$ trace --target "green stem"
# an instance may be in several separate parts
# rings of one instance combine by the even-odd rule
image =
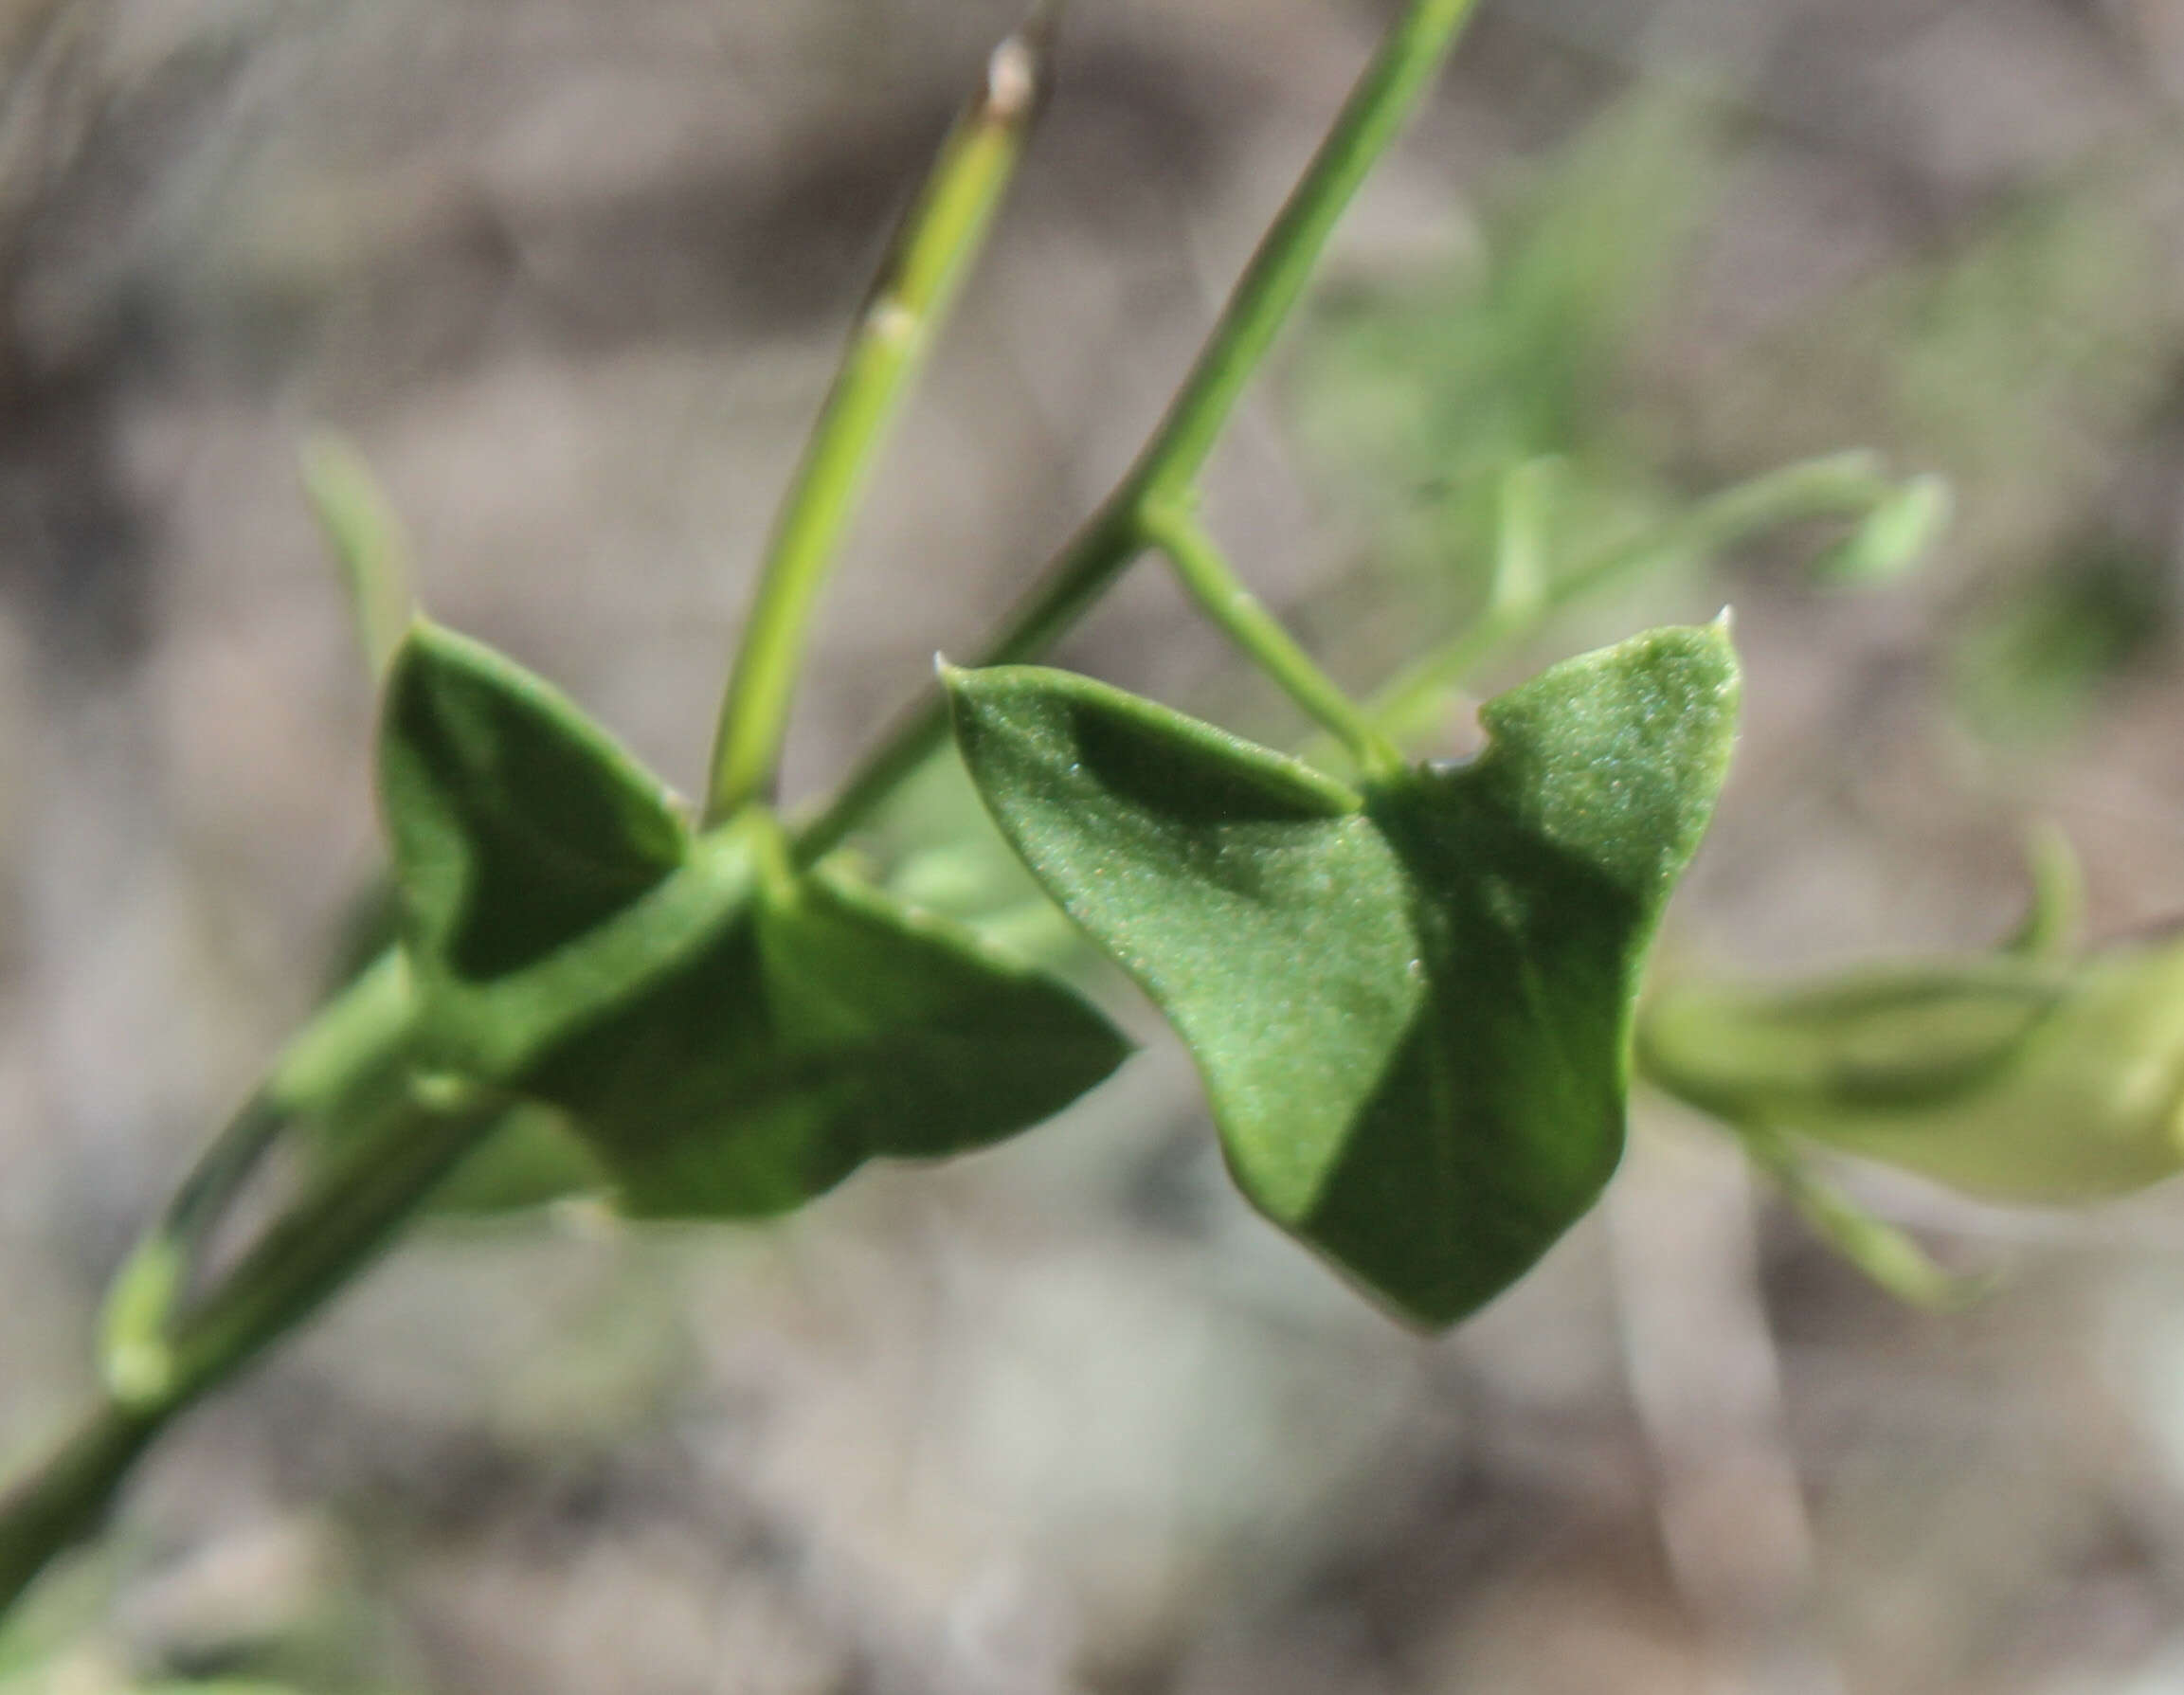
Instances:
[[[1504,594],[1499,577],[1481,616],[1453,639],[1407,666],[1377,692],[1365,710],[1375,725],[1400,747],[1432,732],[1452,694],[1506,648],[1538,629],[1547,619],[1579,599],[1639,576],[1670,560],[1702,558],[1775,528],[1814,519],[1863,515],[1895,492],[1869,454],[1850,453],[1801,462],[1723,491],[1640,536],[1598,547],[1542,590]]]
[[[1731,1125],[1750,1159],[1817,1234],[1873,1282],[1904,1302],[1927,1311],[1945,1312],[1963,1307],[1985,1292],[1987,1279],[1950,1272],[1936,1263],[1908,1233],[1878,1217],[1817,1177],[1782,1133],[1770,1127],[1751,1121]]]
[[[1145,538],[1169,558],[1181,582],[1203,611],[1315,721],[1344,744],[1370,781],[1391,781],[1405,769],[1401,753],[1320,668],[1239,578],[1194,514],[1180,502],[1150,503],[1144,514]]]
[[[1146,546],[1135,510],[1136,487],[1127,484],[1082,528],[1049,567],[1039,588],[984,647],[973,664],[985,667],[1037,658],[1075,623]],[[857,766],[828,806],[798,828],[795,838],[799,863],[810,864],[839,846],[925,763],[945,739],[948,723],[947,702],[936,692],[912,710]]]
[[[266,1079],[209,1145],[153,1229],[132,1253],[117,1275],[101,1321],[100,1373],[110,1392],[126,1404],[153,1400],[164,1395],[174,1366],[169,1334],[172,1319],[212,1234],[226,1217],[235,1198],[284,1129],[299,1115],[335,1112],[346,1096],[396,1060],[412,1019],[406,966],[398,951],[389,950],[361,974],[291,1039]]]
[[[1434,83],[1478,0],[1413,0],[1383,39],[1314,157],[1247,265],[1195,368],[1153,440],[1143,473],[1142,493],[1151,500],[1178,495],[1196,480],[1246,387],[1301,298],[1339,218]]]
[[[2083,944],[2087,893],[2083,866],[2068,835],[2052,822],[2041,822],[2035,826],[2024,843],[2031,893],[2026,914],[2014,933],[2000,945],[2001,950],[2036,960],[2068,959]]]
[[[1036,37],[1022,31],[1003,42],[990,59],[985,86],[948,136],[919,198],[908,215],[852,338],[775,526],[721,712],[711,769],[706,823],[718,823],[772,789],[811,618],[877,452],[985,235],[1017,165],[1035,107],[1042,65]]]
[[[196,1309],[179,1322],[170,1345],[171,1365],[157,1393],[125,1402],[109,1394],[84,1415],[74,1432],[0,1496],[0,1616],[53,1559],[97,1527],[135,1459],[170,1422],[317,1307],[388,1244],[409,1215],[473,1146],[503,1103],[475,1092],[438,1106],[415,1101],[389,1116],[351,1160],[322,1176]]]
[[[292,1038],[265,1081],[206,1152],[165,1213],[117,1274],[101,1325],[100,1367],[106,1392],[75,1432],[0,1498],[0,1614],[53,1557],[94,1526],[136,1456],[171,1420],[333,1291],[371,1253],[477,1134],[466,1119],[458,1148],[444,1114],[411,1106],[372,1129],[354,1155],[318,1180],[194,1311],[182,1306],[208,1239],[276,1138],[299,1114],[338,1112],[400,1056],[412,1016],[401,956],[390,952],[367,970]]]
[[[428,1100],[424,1090],[391,1112],[350,1159],[322,1176],[298,1204],[277,1221],[210,1295],[179,1326],[173,1344],[180,1405],[220,1382],[322,1303],[389,1243],[396,1231],[507,1109],[508,1101],[496,1092],[460,1085]]]
[[[1633,541],[1608,544],[1576,566],[1555,590],[1557,605],[1665,560],[1700,557],[1725,550],[1767,530],[1817,519],[1864,516],[1900,491],[1873,453],[1856,450],[1793,463],[1719,492],[1649,534]]]
[[[99,1322],[99,1372],[109,1395],[123,1405],[137,1406],[157,1400],[168,1391],[173,1369],[170,1332],[171,1319],[185,1297],[204,1243],[238,1192],[291,1121],[262,1091],[252,1096],[216,1136],[155,1225],[137,1242],[112,1279]]]
[[[56,1447],[0,1494],[0,1617],[4,1615],[54,1557],[95,1531],[106,1506],[135,1460],[162,1429],[164,1417],[102,1402],[95,1406]]]
[[[361,455],[343,438],[323,432],[307,442],[301,458],[304,488],[326,541],[342,571],[356,631],[370,675],[380,676],[412,618],[414,606],[408,548],[399,520]]]
[[[1296,304],[1341,214],[1435,81],[1478,0],[1411,0],[1354,87],[1334,124],[1250,261],[1165,417],[1122,482],[1048,567],[1038,585],[974,660],[981,666],[1037,658],[1082,616],[1146,546],[1141,518],[1147,505],[1180,495],[1194,483],[1240,396]],[[947,704],[936,697],[903,720],[854,772],[832,803],[799,831],[799,857],[807,863],[837,847],[944,740]]]

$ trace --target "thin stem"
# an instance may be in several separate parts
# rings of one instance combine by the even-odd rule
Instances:
[[[352,1159],[324,1175],[263,1237],[198,1309],[180,1322],[171,1346],[171,1366],[158,1394],[126,1402],[109,1395],[85,1413],[75,1431],[0,1496],[0,1616],[53,1559],[96,1528],[135,1461],[170,1422],[316,1308],[390,1242],[405,1219],[473,1146],[504,1104],[479,1091],[470,1091],[437,1104],[413,1099],[386,1119]]]
[[[1247,385],[1299,301],[1340,217],[1435,81],[1478,0],[1415,0],[1386,34],[1310,164],[1254,253],[1191,374],[1154,438],[1143,488],[1152,497],[1176,495],[1197,478]]]
[[[95,1405],[59,1444],[0,1494],[0,1616],[4,1616],[53,1558],[95,1531],[106,1506],[135,1460],[162,1429],[164,1416],[130,1411],[108,1401]]]
[[[2067,834],[2050,820],[2037,823],[2026,839],[2025,850],[2031,892],[2027,912],[2014,933],[2000,945],[2003,951],[2036,960],[2067,960],[2083,943],[2085,920],[2086,890],[2083,865]]]
[[[1410,664],[1378,691],[1365,709],[1374,723],[1398,745],[1406,746],[1433,730],[1452,692],[1462,687],[1489,661],[1570,604],[1672,560],[1706,557],[1772,529],[1818,518],[1863,515],[1895,492],[1869,454],[1849,453],[1798,463],[1721,492],[1640,536],[1598,547],[1542,590],[1522,594],[1501,593],[1499,579],[1481,616],[1456,637]]]
[[[361,455],[343,438],[325,432],[308,441],[300,460],[305,491],[328,545],[340,568],[367,667],[373,677],[380,676],[413,616],[413,596],[407,542],[399,520]]]
[[[154,1226],[134,1247],[112,1280],[98,1324],[99,1375],[110,1396],[126,1406],[156,1402],[167,1394],[174,1373],[170,1333],[171,1320],[185,1296],[204,1245],[234,1198],[288,1125],[289,1115],[275,1106],[262,1090],[253,1095],[215,1137]]]
[[[1167,555],[1184,587],[1201,608],[1293,701],[1348,749],[1369,780],[1386,781],[1399,775],[1405,766],[1400,752],[1320,668],[1239,578],[1192,511],[1178,502],[1149,504],[1144,515],[1145,538]]]
[[[1038,658],[1074,625],[1146,547],[1135,509],[1138,485],[1129,482],[1110,496],[1049,566],[1038,588],[981,651],[973,662],[978,667],[1020,662]],[[936,691],[910,711],[859,764],[823,811],[801,825],[794,836],[799,863],[808,864],[835,849],[920,767],[944,740],[948,726],[948,705]]]
[[[267,1077],[200,1158],[153,1228],[134,1250],[116,1277],[101,1321],[101,1374],[111,1394],[130,1405],[164,1397],[174,1367],[169,1329],[208,1240],[225,1219],[237,1195],[287,1127],[299,1115],[332,1113],[354,1089],[397,1060],[412,1019],[406,970],[400,953],[389,949],[292,1037]]]
[[[856,330],[777,521],[720,714],[704,819],[718,823],[772,789],[811,618],[878,450],[987,231],[1018,162],[1038,98],[1042,66],[1038,38],[1027,30],[1009,37],[990,56],[985,85],[952,131],[904,225]]]
[[[1719,492],[1653,532],[1633,541],[1608,544],[1576,566],[1555,591],[1559,604],[1668,559],[1699,557],[1727,549],[1767,530],[1817,519],[1865,516],[1899,492],[1872,452],[1851,451],[1793,463]]]
[[[1908,1304],[1927,1311],[1945,1312],[1961,1308],[1983,1294],[1989,1280],[1952,1272],[1938,1265],[1907,1232],[1873,1215],[1816,1175],[1781,1132],[1767,1125],[1747,1121],[1731,1125],[1749,1157],[1814,1231],[1881,1288]]]
[[[458,1085],[442,1095],[423,1088],[391,1112],[350,1160],[324,1175],[290,1212],[275,1222],[215,1291],[182,1322],[173,1344],[183,1399],[191,1398],[224,1379],[315,1308],[388,1244],[398,1228],[475,1145],[509,1103],[495,1091]]]
[[[1427,94],[1478,0],[1413,0],[1383,39],[1316,153],[1250,261],[1169,410],[1130,471],[1090,520],[1052,561],[1029,597],[984,647],[974,663],[988,666],[1035,658],[1069,629],[1145,549],[1141,514],[1148,502],[1182,494],[1196,480],[1234,407],[1300,298],[1333,228],[1353,195]],[[837,846],[939,745],[947,730],[946,702],[934,697],[903,720],[854,772],[833,802],[798,832],[799,857],[808,863]]]

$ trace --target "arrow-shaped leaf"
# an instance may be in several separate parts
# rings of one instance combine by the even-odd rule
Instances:
[[[688,836],[662,785],[566,696],[490,648],[438,626],[419,623],[400,649],[388,679],[381,749],[381,787],[411,937],[463,977],[486,980],[533,962],[655,887],[683,861]]]
[[[1147,990],[1195,1054],[1236,1179],[1260,1208],[1417,1320],[1452,1324],[1512,1282],[1592,1203],[1620,1156],[1633,1001],[1658,915],[1708,820],[1733,738],[1737,676],[1725,629],[1668,629],[1556,667],[1481,712],[1490,745],[1470,765],[1418,771],[1364,798],[1270,751],[1080,676],[1019,666],[950,675],[959,744],[988,808],[1052,896]]]
[[[834,1185],[869,1156],[929,1157],[987,1145],[1051,1115],[1115,1068],[1127,1046],[1103,1018],[1067,990],[991,951],[965,928],[916,916],[842,876],[790,872],[778,825],[759,808],[701,838],[689,838],[657,782],[551,687],[478,644],[421,625],[391,670],[380,769],[427,1061],[565,1108],[634,1211],[650,1216],[743,1216],[785,1211]]]
[[[641,1217],[754,1216],[787,1211],[833,1186],[868,1157],[930,1158],[986,1145],[1050,1116],[1115,1069],[1128,1046],[1109,1024],[1070,991],[987,950],[967,929],[911,915],[849,882],[821,875],[761,895],[748,920],[595,1031],[564,1046],[532,1081],[534,1090],[573,1112],[617,1177],[624,1205]]]

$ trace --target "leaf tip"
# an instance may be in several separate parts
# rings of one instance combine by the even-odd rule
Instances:
[[[936,652],[933,658],[934,674],[951,712],[959,717],[969,707],[973,681],[977,675],[976,667],[966,667],[953,664],[942,653]]]
[[[1933,472],[1908,478],[1872,506],[1850,536],[1814,561],[1809,571],[1815,581],[1833,586],[1854,587],[1889,583],[1920,568],[1948,529],[1954,514],[1954,492],[1948,478]]]
[[[468,643],[453,630],[433,621],[420,608],[414,608],[388,653],[382,674],[382,687],[388,695],[399,692],[406,679],[414,679],[424,667],[462,663],[468,658]]]
[[[988,58],[985,86],[980,101],[980,115],[988,121],[1012,126],[1023,124],[1034,113],[1046,90],[1053,25],[1052,8],[1044,5],[1035,7],[1019,27],[1001,42]]]

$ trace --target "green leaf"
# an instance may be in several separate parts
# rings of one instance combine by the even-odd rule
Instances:
[[[404,901],[406,950],[424,1007],[420,1039],[424,1062],[562,1108],[631,1211],[650,1217],[744,1217],[784,1212],[826,1190],[871,1156],[934,1157],[989,1144],[1053,1114],[1114,1069],[1128,1047],[1108,1022],[1074,994],[990,949],[962,926],[916,916],[841,875],[792,873],[778,823],[756,807],[705,837],[689,838],[658,784],[549,686],[477,644],[424,626],[406,643],[391,674],[381,783]],[[579,1178],[586,1168],[534,1122],[502,1170],[469,1173],[484,1192],[531,1197],[559,1170]]]
[[[1073,993],[985,947],[967,928],[906,912],[877,893],[823,872],[761,893],[747,915],[683,969],[664,976],[610,1019],[557,1050],[529,1086],[570,1110],[615,1178],[624,1207],[641,1217],[751,1217],[785,1212],[831,1188],[869,1157],[932,1158],[987,1145],[1053,1115],[1116,1068],[1128,1047],[1108,1022]]]
[[[1638,1038],[1646,1073],[1683,1098],[1730,1121],[1803,1122],[1816,1115],[1923,1110],[1947,1105],[2007,1069],[2026,1037],[2053,1013],[2065,992],[2065,975],[2048,966],[1999,958],[1864,969],[1786,990],[1680,984],[1652,998]]]
[[[602,1193],[609,1188],[608,1173],[579,1131],[562,1113],[538,1104],[520,1102],[510,1109],[440,1184],[425,1204],[430,1216],[456,1218],[477,1218],[537,1208],[570,1196]]]
[[[412,629],[391,664],[381,741],[380,789],[403,893],[406,934],[419,950],[460,977],[488,980],[531,964],[623,908],[666,878],[683,861],[688,835],[663,786],[564,695],[488,647],[423,622]]]
[[[753,828],[742,824],[693,841],[659,782],[551,686],[478,643],[423,623],[414,628],[391,666],[380,744],[380,788],[401,902],[405,948],[422,1004],[420,1061],[513,1090],[565,1038],[611,1013],[656,978],[698,955],[747,909],[758,879]]]
[[[1948,524],[1953,505],[1952,490],[1945,478],[1931,474],[1913,478],[1877,503],[1850,535],[1814,561],[1809,569],[1814,580],[1846,588],[1891,582],[1919,567]]]
[[[1512,1283],[1592,1203],[1620,1156],[1632,1001],[1659,912],[1708,819],[1733,735],[1736,672],[1724,628],[1665,630],[1555,668],[1483,710],[1490,746],[1471,764],[1416,772],[1366,797],[1224,732],[1082,677],[1023,666],[949,675],[959,744],[987,806],[1049,893],[1152,996],[1193,1051],[1238,1183],[1262,1210],[1417,1320],[1452,1324]]]
[[[1778,1132],[1767,1127],[1747,1124],[1733,1126],[1751,1157],[1818,1235],[1879,1288],[1908,1305],[1938,1313],[1958,1310],[1983,1297],[1994,1286],[1990,1276],[1954,1272],[1938,1264],[1909,1233],[1873,1214],[1813,1171],[1811,1163]]]
[[[2010,954],[1874,968],[1788,989],[1680,986],[1649,1005],[1640,1042],[1647,1074],[1684,1099],[1736,1123],[1754,1122],[1902,1168],[1991,1200],[2059,1204],[2127,1194],[2184,1170],[2184,946],[2173,941],[2104,951],[2070,965]]]
[[[2084,940],[2086,894],[2083,866],[2069,837],[2052,822],[2035,825],[2026,838],[2025,849],[2031,890],[2027,911],[2014,932],[1999,946],[2002,951],[2035,960],[2064,960],[2078,951]]]

